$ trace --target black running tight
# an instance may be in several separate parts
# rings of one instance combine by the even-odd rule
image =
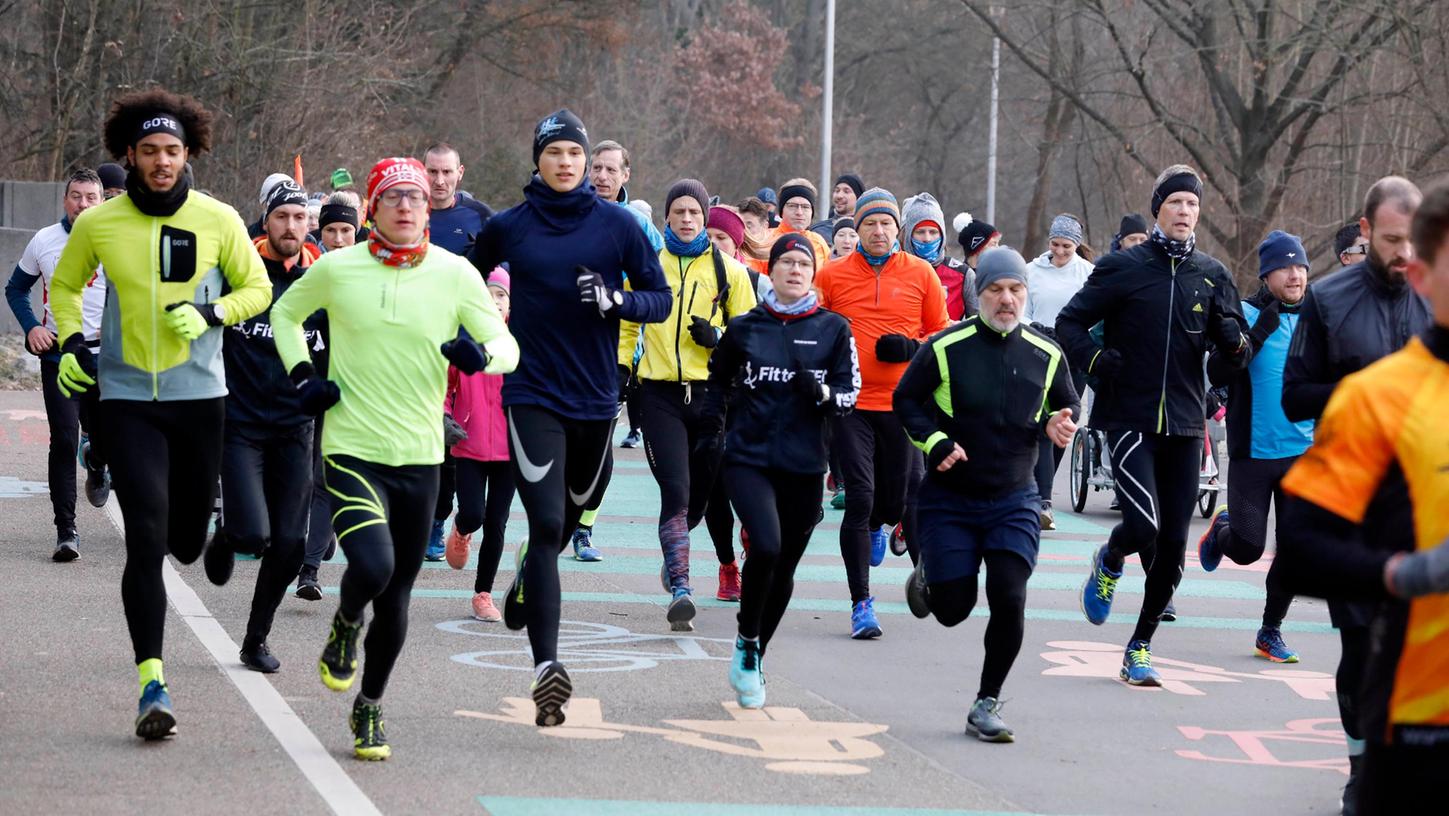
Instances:
[[[348,563],[341,579],[339,610],[346,620],[360,621],[369,602],[374,615],[364,642],[364,664],[361,683],[362,694],[375,701],[382,698],[389,676],[406,638],[411,588],[421,567],[432,524],[439,479],[438,465],[383,466],[340,454],[324,456],[324,480],[333,503],[333,526]]]
[[[1024,615],[1027,583],[1033,567],[1017,553],[1003,551],[989,551],[984,554],[987,600],[990,613],[984,636],[984,653],[978,698],[988,697],[999,698],[1003,684],[1018,654],[1024,638]],[[928,606],[938,621],[946,626],[954,626],[965,620],[975,606],[978,590],[977,575],[971,575],[928,585]]]
[[[162,402],[107,400],[100,414],[106,428],[107,458],[113,472],[113,484],[125,525],[126,561],[121,580],[122,599],[137,664],[162,655],[166,597],[161,564],[168,552],[184,565],[194,562],[203,550],[213,509],[221,461],[225,398]]]
[[[459,456],[456,460],[456,478],[458,510],[454,528],[461,534],[471,534],[481,528],[482,534],[479,544],[477,570],[474,592],[491,592],[504,545],[508,517],[515,490],[513,467],[507,460],[486,462]]]
[[[559,553],[567,545],[586,506],[593,500],[613,435],[614,419],[590,420],[569,419],[541,407],[521,405],[507,408],[510,450],[518,494],[528,518],[528,550],[519,577],[523,582],[528,635],[535,664],[556,659],[560,608],[560,586],[557,562]]]
[[[721,473],[727,494],[751,540],[751,550],[744,562],[738,626],[739,634],[747,638],[759,638],[762,648],[767,646],[782,618],[793,592],[793,575],[805,551],[819,515],[822,501],[823,474],[803,474],[731,464]]]
[[[840,549],[845,564],[852,605],[870,597],[869,580],[872,531],[883,525],[892,526],[903,519],[915,450],[900,423],[891,411],[858,410],[831,421],[834,448],[838,455],[846,496],[846,506],[840,529]]]

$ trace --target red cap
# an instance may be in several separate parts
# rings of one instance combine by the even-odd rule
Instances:
[[[377,197],[390,188],[403,184],[412,184],[427,192],[429,186],[426,171],[421,162],[412,157],[390,157],[381,160],[374,165],[367,175],[367,197],[369,208],[373,208]]]

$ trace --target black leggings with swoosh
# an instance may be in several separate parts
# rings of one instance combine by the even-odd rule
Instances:
[[[583,512],[598,489],[605,458],[611,444],[615,419],[585,420],[570,419],[538,406],[517,405],[507,408],[510,453],[518,495],[528,518],[529,551],[520,570],[524,591],[528,636],[536,664],[556,659],[561,600],[557,556],[567,544]]]

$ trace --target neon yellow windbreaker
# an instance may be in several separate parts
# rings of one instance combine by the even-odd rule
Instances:
[[[711,251],[692,259],[677,256],[664,249],[659,254],[659,261],[674,295],[670,315],[664,322],[643,325],[643,352],[636,374],[640,380],[686,382],[707,380],[710,349],[702,348],[694,342],[688,330],[694,316],[707,319],[712,326],[723,329],[726,310],[730,319],[741,316],[758,305],[747,269],[736,259],[722,255],[728,292],[724,304],[718,303],[717,278]],[[640,336],[640,324],[624,321],[620,326],[619,365],[631,366]]]
[[[178,401],[226,396],[221,329],[215,326],[188,343],[164,323],[165,307],[176,302],[221,303],[229,326],[265,311],[271,302],[271,283],[239,215],[230,206],[192,190],[176,213],[162,217],[145,215],[125,194],[84,212],[76,221],[52,279],[51,305],[61,341],[82,330],[82,291],[96,265],[104,265],[110,289],[102,318],[99,369],[100,396],[104,400]]]

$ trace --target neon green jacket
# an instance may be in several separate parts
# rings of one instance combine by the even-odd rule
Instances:
[[[439,464],[443,459],[443,412],[448,363],[439,346],[457,336],[460,324],[491,356],[486,373],[512,373],[519,361],[519,348],[502,319],[477,270],[465,260],[434,245],[420,265],[410,269],[390,267],[373,258],[365,242],[324,254],[271,308],[271,321],[277,349],[287,371],[310,359],[301,323],[319,309],[327,310],[330,348],[329,377],[340,389],[340,401],[329,410],[323,428],[322,450],[325,455],[344,454],[375,464],[390,466]]]
[[[173,216],[146,216],[124,194],[84,212],[76,220],[52,279],[51,306],[61,341],[82,330],[82,292],[97,265],[104,265],[110,288],[102,319],[99,385],[102,400],[174,401],[222,397],[227,393],[222,355],[222,330],[215,326],[188,343],[164,324],[165,307],[176,302],[219,303],[224,307],[226,325],[233,325],[264,311],[271,302],[271,283],[237,212],[227,205],[193,190]]]

